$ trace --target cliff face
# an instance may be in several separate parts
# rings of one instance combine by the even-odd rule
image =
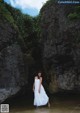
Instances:
[[[79,7],[80,8],[80,6],[76,5],[72,5],[68,4],[69,5],[64,4],[60,4],[56,3],[54,1],[50,1],[46,3],[41,10],[40,15],[41,13],[40,21],[42,41],[41,43],[43,43],[43,65],[46,75],[46,79],[49,86],[48,89],[49,89],[51,93],[61,90],[79,90],[80,92],[80,23],[79,16],[80,18],[80,13],[78,13],[76,12],[80,10]],[[79,9],[79,10],[77,10],[75,9]]]
[[[41,60],[41,48],[38,41],[38,37],[37,18],[33,18],[28,15],[25,15],[20,12],[20,10],[15,9],[3,2],[3,0],[0,3],[0,103],[2,102],[13,95],[16,95],[19,91],[20,93],[18,94],[26,94],[24,93],[28,90],[31,90],[32,92],[32,88],[35,72],[42,67]]]
[[[23,53],[20,46],[18,42],[19,34],[17,30],[13,25],[11,22],[13,22],[8,20],[10,17],[10,20],[13,20],[12,16],[11,16],[9,11],[7,11],[6,7],[5,9],[3,2],[2,4],[0,3],[1,7],[0,5],[0,103],[4,101],[4,100],[12,95],[16,94],[21,88],[23,86],[27,83],[27,74],[25,77],[24,72],[24,68]],[[6,13],[4,12],[5,10],[6,12]]]
[[[31,18],[30,16],[24,15],[18,10],[12,8],[8,5],[2,2],[0,2],[0,103],[12,95],[15,95],[20,89],[23,93],[23,88],[25,92],[25,86],[26,90],[32,88],[33,80],[33,78],[37,70],[43,69],[45,73],[46,88],[52,93],[61,90],[75,90],[80,91],[80,20],[80,6],[72,5],[61,5],[57,3],[56,3],[52,0],[50,0],[45,4],[41,10],[40,15],[40,20],[37,19],[39,18]],[[40,28],[39,28],[38,24],[38,20],[40,25]],[[41,33],[40,30],[41,27]]]

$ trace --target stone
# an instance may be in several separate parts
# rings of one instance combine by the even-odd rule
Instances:
[[[57,92],[60,90],[68,90],[66,91],[75,90],[80,91],[80,40],[79,42],[80,34],[80,20],[78,19],[74,20],[74,21],[69,19],[68,16],[69,14],[73,12],[77,5],[68,4],[60,4],[56,3],[51,0],[45,4],[41,10],[40,14],[40,16],[41,14],[39,23],[40,21],[41,33],[41,42],[43,45],[42,56],[43,54],[43,65],[46,76],[46,81],[48,81],[48,88],[52,93]],[[56,85],[54,85],[55,83],[55,81],[57,81]],[[55,77],[56,79],[53,78]],[[56,86],[56,91],[55,89]],[[52,71],[52,75],[51,73]]]
[[[20,46],[18,42],[19,34],[17,30],[7,21],[4,17],[0,16],[1,17],[0,20],[0,103],[4,101],[6,99],[12,96],[12,95],[16,95],[25,84],[27,84],[27,75],[25,75],[24,65],[23,54],[23,53]]]

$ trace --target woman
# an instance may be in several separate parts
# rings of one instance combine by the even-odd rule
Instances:
[[[38,76],[35,77],[33,86],[34,96],[34,106],[38,106],[36,107],[41,106],[48,104],[48,107],[50,107],[49,98],[46,93],[42,84],[42,80],[41,71],[40,73],[39,71]]]

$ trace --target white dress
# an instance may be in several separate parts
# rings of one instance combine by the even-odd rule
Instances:
[[[39,79],[35,79],[34,88],[35,86],[34,93],[34,106],[39,106],[46,105],[48,103],[49,99],[49,98],[46,93],[43,86],[42,87],[42,83],[41,86],[40,93],[38,92],[40,83],[40,80]]]

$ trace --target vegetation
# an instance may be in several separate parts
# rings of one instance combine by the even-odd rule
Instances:
[[[9,5],[2,1],[1,3],[0,1],[0,11],[1,17],[5,18],[5,20],[6,20],[18,31],[19,35],[19,36],[23,42],[25,44],[22,44],[26,46],[24,47],[28,50],[25,51],[32,53],[31,52],[36,45],[37,47],[38,43],[40,29],[38,25],[38,18],[39,18],[38,16],[33,18],[34,17],[32,17],[28,15],[22,14],[20,10],[13,8]]]
[[[3,2],[3,0],[0,2],[0,15],[2,15],[1,17],[7,18],[6,19],[11,25],[12,23],[12,25],[19,33],[19,35],[25,46],[26,50],[26,51],[31,53],[36,46],[38,46],[40,38],[40,28],[38,24],[40,23],[38,22],[40,17],[40,15],[36,17],[30,17],[32,16],[22,14],[20,10],[13,8],[9,5]],[[80,19],[80,6],[77,6],[74,11],[73,13],[68,14],[68,18],[71,20]],[[41,10],[41,11],[44,10],[45,7],[50,5],[51,4],[53,3],[51,2],[55,2],[58,0],[47,0],[49,1],[45,4],[44,5],[42,9]]]
[[[26,14],[26,15],[21,13],[21,11],[17,9],[13,8],[9,5],[2,1],[1,3],[0,1],[0,16],[1,20],[7,21],[15,30],[17,34],[17,41],[20,45],[23,52],[23,57],[24,55],[23,59],[26,60],[24,61],[28,63],[28,65],[31,65],[31,61],[32,63],[37,62],[35,63],[39,64],[41,63],[40,60],[41,58],[39,50],[40,52],[40,45],[39,41],[40,37],[40,29],[38,24],[39,18],[41,16],[33,17],[32,17]]]
[[[76,6],[74,12],[69,14],[68,17],[71,21],[72,20],[80,19],[80,6]]]
[[[13,17],[12,18],[11,14],[5,6],[5,3],[4,2],[0,2],[0,15],[2,15],[2,17],[6,18],[6,20],[10,22],[12,24],[14,24],[15,23]]]

